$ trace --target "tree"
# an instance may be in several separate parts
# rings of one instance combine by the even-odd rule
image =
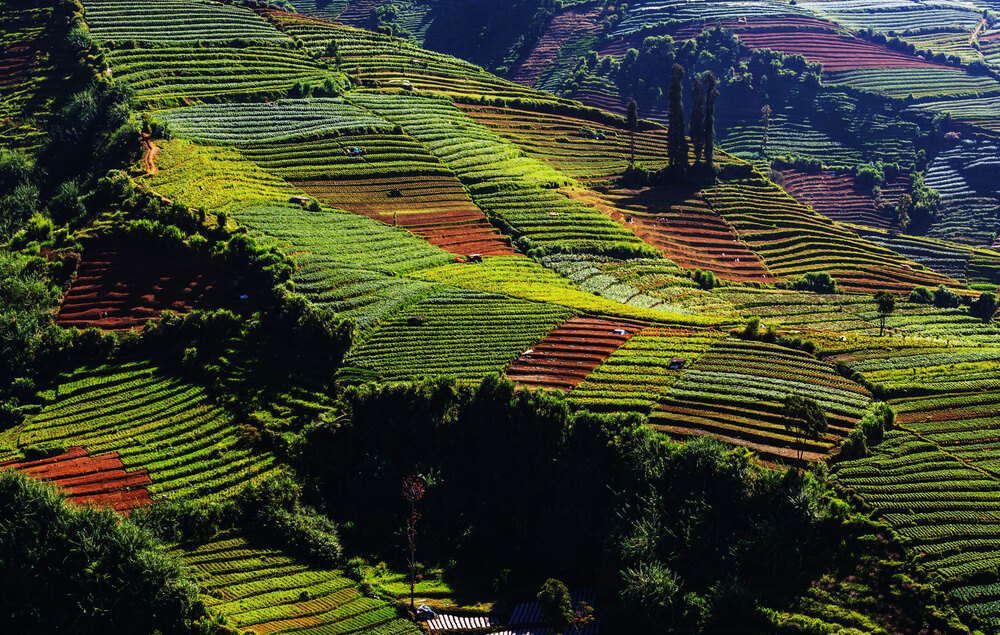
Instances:
[[[909,211],[913,204],[913,200],[909,194],[904,193],[900,195],[895,208],[894,223],[899,225],[901,229],[906,229],[909,223]]]
[[[807,437],[816,440],[829,429],[825,414],[815,400],[807,397],[801,397],[797,395],[789,394],[784,398],[782,413],[785,420],[785,427],[791,433],[795,433],[801,437],[799,446],[798,459],[801,464],[804,449],[804,442]]]
[[[883,337],[886,318],[894,312],[896,299],[894,295],[887,291],[884,290],[874,293],[874,299],[876,303],[880,321],[880,332],[879,337]]]
[[[998,307],[998,298],[996,294],[991,292],[984,292],[975,300],[970,305],[969,310],[971,314],[986,323],[991,321]]]
[[[627,115],[627,125],[630,135],[630,154],[629,167],[633,167],[635,160],[635,149],[634,139],[637,126],[637,105],[634,99],[630,96]]]
[[[557,628],[569,625],[574,615],[571,598],[567,587],[560,581],[553,578],[548,578],[537,595],[543,620],[550,625]]]
[[[671,166],[687,167],[688,144],[684,129],[684,120],[682,86],[682,80],[685,72],[682,65],[674,63],[671,72],[671,86],[669,92],[668,130],[668,158]]]
[[[594,610],[592,606],[581,600],[573,611],[570,621],[576,635],[582,635],[583,630],[590,624],[595,621]]]
[[[690,135],[693,147],[696,162],[700,164],[705,141],[704,134],[705,112],[705,94],[704,87],[700,79],[696,79],[693,86],[692,93],[692,110],[690,126]]]
[[[705,81],[706,97],[704,128],[703,136],[704,138],[704,144],[705,162],[710,168],[714,166],[714,105],[716,100],[719,96],[719,92],[716,88],[716,78],[710,70],[704,77]]]
[[[406,531],[408,548],[410,553],[409,559],[411,590],[411,610],[415,610],[415,574],[416,570],[415,549],[416,523],[420,516],[415,507],[416,501],[422,498],[425,490],[420,478],[414,474],[404,479],[402,497],[410,503],[410,514],[408,518]]]
[[[769,150],[767,148],[769,140],[769,125],[772,112],[769,105],[765,104],[761,109],[761,114],[762,130],[763,130],[761,151],[763,156],[766,158]]]

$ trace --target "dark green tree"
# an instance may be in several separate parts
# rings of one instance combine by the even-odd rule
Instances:
[[[564,583],[554,578],[549,578],[545,582],[537,595],[543,619],[546,623],[554,627],[563,627],[569,625],[573,612],[572,601],[568,590]]]
[[[630,97],[627,115],[627,125],[630,136],[630,154],[629,167],[633,167],[635,160],[635,145],[634,141],[638,123],[637,116],[637,105],[634,98]]]
[[[816,401],[811,398],[790,394],[784,398],[782,412],[785,422],[785,426],[788,431],[800,436],[798,459],[801,464],[804,449],[804,442],[807,437],[816,440],[828,430],[828,424],[825,414]]]
[[[682,82],[685,70],[681,65],[674,63],[671,72],[671,84],[669,94],[668,129],[668,157],[671,166],[687,167],[688,142],[685,133],[682,87]]]
[[[705,142],[704,135],[705,111],[705,94],[704,87],[700,79],[696,79],[693,86],[692,93],[692,109],[690,125],[690,137],[692,142],[696,163],[700,163]]]
[[[886,318],[894,312],[896,300],[895,296],[887,291],[883,290],[875,293],[874,297],[877,307],[880,323],[880,332],[879,337],[883,337]]]
[[[715,106],[715,102],[719,96],[719,92],[716,87],[716,78],[710,70],[704,77],[706,95],[705,110],[704,129],[703,133],[705,162],[710,168],[714,166],[714,124],[715,118],[714,114]]]
[[[991,321],[998,307],[998,298],[996,294],[991,292],[984,292],[975,300],[970,305],[969,310],[972,315],[987,323]]]

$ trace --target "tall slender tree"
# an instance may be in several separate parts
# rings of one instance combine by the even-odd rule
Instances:
[[[719,92],[716,87],[716,79],[710,70],[704,77],[705,82],[706,98],[704,128],[703,132],[705,161],[709,167],[714,167],[714,105],[716,100],[719,96]]]
[[[682,82],[685,70],[680,64],[674,63],[671,72],[671,84],[669,92],[668,131],[668,155],[671,166],[687,167],[687,157],[688,144],[685,131],[683,105]]]
[[[635,149],[634,138],[638,123],[637,118],[637,105],[633,97],[631,95],[630,97],[627,114],[627,125],[630,135],[630,156],[629,165],[630,167],[634,166],[635,158]]]
[[[700,163],[704,146],[705,99],[705,94],[704,87],[700,79],[696,79],[693,86],[692,93],[692,110],[690,124],[690,136],[693,147],[696,163]]]

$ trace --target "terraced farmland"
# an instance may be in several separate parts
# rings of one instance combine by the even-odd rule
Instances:
[[[125,40],[171,44],[181,42],[247,40],[263,40],[290,43],[290,39],[248,8],[220,3],[213,4],[195,0],[161,0],[154,3],[139,3],[126,0],[83,0],[88,28],[94,38],[100,41]]]
[[[631,140],[627,131],[622,128],[593,122],[581,116],[577,117],[536,112],[522,109],[457,104],[460,109],[477,123],[495,132],[524,151],[529,157],[540,160],[575,180],[592,186],[609,183],[619,176],[627,167],[631,154]],[[666,166],[666,129],[657,129],[635,133],[635,160],[654,170]]]
[[[788,170],[782,172],[783,178],[780,184],[785,191],[801,203],[808,205],[821,214],[837,221],[879,228],[889,228],[892,220],[889,214],[878,207],[870,192],[859,186],[850,174],[826,171],[814,174]],[[910,192],[910,178],[902,176],[880,188],[880,195],[883,202],[895,204],[901,194]]]
[[[971,6],[957,3],[909,2],[898,0],[887,2],[880,2],[875,6],[868,2],[856,2],[852,0],[820,0],[812,2],[801,2],[796,6],[849,28],[859,30],[871,27],[876,31],[885,32],[891,31],[902,32],[908,29],[920,29],[943,28],[958,26],[971,33],[980,22],[981,14]]]
[[[807,3],[800,3],[793,5],[775,0],[766,0],[750,2],[735,0],[713,0],[709,2],[689,3],[679,0],[648,0],[637,2],[631,5],[628,15],[612,33],[612,37],[622,37],[646,27],[670,20],[714,23],[718,19],[731,19],[735,16],[746,20],[753,19],[760,19],[772,22],[788,16],[800,16],[812,17],[808,11],[802,8]]]
[[[996,233],[996,208],[1000,201],[1000,188],[995,178],[1000,162],[997,156],[997,144],[992,141],[977,143],[966,141],[940,153],[928,167],[925,183],[941,193],[942,207],[928,233],[932,237],[979,246],[991,246],[991,236]]]
[[[842,85],[895,98],[920,98],[947,95],[953,97],[965,95],[976,97],[982,95],[1000,92],[1000,83],[991,77],[971,75],[962,69],[954,68],[912,68],[840,70],[827,73],[824,80],[830,85]]]
[[[573,314],[563,307],[512,299],[503,295],[469,291],[445,290],[409,307],[404,315],[398,315],[373,331],[370,337],[349,355],[344,363],[361,371],[346,369],[342,374],[346,379],[354,375],[391,381],[443,374],[465,379],[480,379],[489,374],[502,371],[515,358]]]
[[[804,460],[820,460],[852,429],[871,401],[871,395],[861,387],[839,376],[831,366],[817,361],[809,354],[763,343],[750,343],[728,339],[716,343],[705,353],[674,383],[660,405],[650,416],[650,426],[673,435],[709,435],[756,450],[764,459],[794,461],[801,449]],[[815,399],[827,415],[831,430],[817,441],[800,440],[785,428],[781,410],[781,401],[788,393]]]
[[[745,29],[738,32],[739,39],[752,49],[768,49],[781,51],[787,54],[801,54],[809,61],[821,63],[825,72],[842,71],[866,68],[943,68],[943,66],[928,62],[920,58],[854,37],[833,32],[799,32],[777,31],[770,32],[757,29]]]
[[[144,325],[148,320],[158,318],[162,311],[185,312],[192,309],[217,309],[236,305],[240,295],[254,290],[240,284],[234,274],[195,257],[189,252],[165,249],[161,246],[137,243],[118,238],[104,237],[88,242],[76,277],[65,295],[55,321],[64,328],[76,327],[81,329],[93,326],[107,330],[130,329]]]
[[[558,85],[565,74],[571,71],[578,58],[598,42],[598,38],[601,32],[601,20],[605,12],[603,8],[594,6],[572,7],[558,13],[550,22],[529,54],[518,62],[508,75],[512,81],[529,86],[551,91]]]
[[[739,240],[733,229],[725,220],[715,213],[701,194],[661,188],[654,191],[638,191],[618,190],[602,204],[612,211],[612,217],[631,227],[636,235],[657,248],[670,260],[687,269],[700,269],[712,271],[716,276],[726,280],[764,282],[774,278],[757,255]]]
[[[635,334],[612,354],[569,393],[569,400],[572,406],[602,412],[615,412],[630,411],[648,414],[666,394],[687,367],[696,362],[699,356],[721,337],[721,333],[714,331],[696,331],[650,326]]]
[[[130,84],[134,91],[136,100],[142,108],[166,108],[199,101],[275,99],[286,96],[295,83],[321,86],[328,80],[339,83],[342,76],[321,65],[299,50],[275,46],[249,46],[237,48],[211,44],[205,47],[169,45],[146,48],[115,49],[107,56],[114,76]]]
[[[286,204],[289,197],[305,194],[265,172],[232,149],[198,146],[181,141],[172,141],[164,145],[158,156],[159,172],[151,179],[151,186],[158,192],[176,201],[199,205],[210,211],[230,213],[264,243],[279,245],[294,257],[298,267],[293,277],[297,290],[318,304],[330,307],[345,315],[355,318],[362,329],[370,326],[382,316],[430,293],[436,285],[398,277],[398,273],[453,261],[453,256],[400,228],[390,226],[359,215],[325,209],[315,212]]]
[[[126,471],[117,453],[109,453],[90,457],[83,446],[73,446],[63,453],[51,457],[32,460],[13,460],[0,463],[0,470],[13,469],[41,480],[49,482],[58,487],[70,503],[109,507],[117,511],[126,511],[151,502],[146,488],[150,482],[147,469]]]
[[[352,101],[403,127],[406,132],[420,141],[447,166],[454,171],[469,190],[474,202],[495,222],[502,223],[514,236],[528,239],[527,247],[548,245],[600,253],[624,246],[641,249],[643,244],[633,233],[599,212],[552,191],[553,186],[570,183],[565,176],[542,163],[526,156],[515,146],[473,121],[455,107],[442,101],[402,95],[383,95],[365,92],[351,95]]]
[[[54,66],[47,54],[56,40],[65,36],[65,27],[52,25],[53,10],[49,7],[11,5],[0,10],[0,139],[8,148],[36,149],[43,137],[42,123],[48,115],[47,111],[34,102],[33,97],[45,86],[47,77],[53,74]]]
[[[366,597],[359,590],[356,583],[334,570],[315,569],[299,563],[280,550],[265,546],[253,537],[234,532],[221,534],[202,544],[176,546],[173,550],[195,574],[203,592],[202,599],[211,610],[226,616],[235,627],[263,634],[292,633],[338,635],[359,632],[377,632],[384,635],[414,635],[420,631],[412,622],[399,617],[395,608],[384,600]]]
[[[5,447],[0,447],[0,460],[11,460],[22,448],[34,445],[64,444],[84,447],[91,456],[115,453],[126,471],[147,470],[149,483],[146,488],[152,498],[224,498],[230,496],[245,483],[264,476],[277,467],[273,455],[251,452],[239,442],[231,416],[221,407],[212,403],[203,389],[164,373],[151,363],[137,362],[109,368],[97,367],[77,370],[61,382],[51,402],[25,424]]]
[[[520,355],[507,369],[506,375],[520,384],[531,387],[559,388],[565,390],[572,389],[611,354],[630,339],[641,327],[631,324],[600,319],[574,317],[555,329],[542,340]]]
[[[827,271],[843,288],[861,291],[888,289],[907,293],[915,286],[957,285],[955,281],[903,259],[895,253],[858,238],[855,234],[804,207],[768,181],[760,179],[741,183],[726,183],[704,194],[714,210],[735,229],[739,239],[758,255],[771,273],[780,276],[797,276],[808,271]],[[777,208],[783,210],[779,216],[774,213]],[[762,214],[765,208],[773,211]]]
[[[994,584],[977,582],[977,576],[994,571],[1000,559],[1000,527],[997,522],[1000,500],[996,453],[998,438],[996,393],[992,391],[981,393],[974,392],[906,399],[892,402],[897,412],[898,429],[888,433],[885,441],[874,450],[871,456],[842,463],[834,471],[837,481],[854,491],[898,532],[909,539],[920,556],[921,566],[940,575],[952,596],[961,600],[965,608],[991,624],[1000,624],[1000,589]]]

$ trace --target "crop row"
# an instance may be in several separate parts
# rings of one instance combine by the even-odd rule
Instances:
[[[83,0],[87,25],[93,38],[99,41],[128,40],[169,43],[207,41],[224,41],[236,39],[249,39],[291,42],[289,38],[279,32],[265,20],[248,9],[220,2],[203,2],[199,0],[160,0],[150,3],[127,0]]]
[[[159,375],[156,367],[134,363],[115,373],[102,373],[101,369],[82,371],[79,384],[72,375],[60,385],[59,397],[30,421],[22,431],[19,443],[25,445],[51,443],[82,445],[95,454],[117,452],[125,468],[147,468],[152,482],[148,489],[152,495],[205,497],[232,492],[246,480],[262,476],[272,469],[273,456],[252,454],[239,446],[229,416],[217,407],[211,405],[203,390],[172,377]]]
[[[187,545],[173,549],[194,572],[204,593],[202,597],[209,609],[226,616],[239,629],[251,628],[257,632],[277,633],[292,632],[336,635],[370,627],[390,628],[394,633],[413,635],[416,631],[413,625],[398,618],[394,608],[384,601],[362,596],[355,583],[334,570],[308,569],[279,550],[265,547],[238,534],[228,533],[200,545]]]
[[[268,142],[362,129],[369,129],[387,132],[394,127],[387,122],[338,98],[310,98],[306,99],[282,99],[274,102],[243,104],[238,103],[206,104],[157,112],[156,116],[168,124],[173,134],[197,141],[231,144]]]
[[[141,105],[148,107],[166,107],[179,105],[186,100],[216,101],[223,99],[255,99],[284,97],[296,82],[318,86],[329,80],[337,82],[340,77],[297,50],[274,46],[251,46],[240,48],[210,45],[205,47],[177,46],[151,48],[117,49],[110,52],[109,62],[115,77],[129,83]]]
[[[634,234],[598,211],[553,192],[550,188],[569,183],[566,177],[543,163],[527,157],[515,146],[475,122],[455,107],[442,101],[408,96],[391,96],[360,93],[351,95],[352,101],[401,126],[453,170],[469,188],[473,199],[480,208],[499,219],[517,235],[523,235],[538,244],[561,244],[596,250],[607,249],[617,242],[639,246],[641,242]]]
[[[345,364],[375,371],[386,381],[438,374],[448,374],[463,378],[480,378],[487,373],[500,371],[523,351],[529,348],[572,314],[568,310],[557,306],[511,299],[504,296],[470,291],[442,291],[409,308],[406,315],[399,315],[378,327],[365,342],[352,351]]]
[[[915,98],[938,96],[978,95],[1000,92],[1000,83],[990,77],[970,75],[960,68],[894,68],[892,69],[862,69],[837,71],[826,74],[826,82],[832,85],[844,84],[859,89],[874,92],[892,97],[903,98],[911,95]]]

